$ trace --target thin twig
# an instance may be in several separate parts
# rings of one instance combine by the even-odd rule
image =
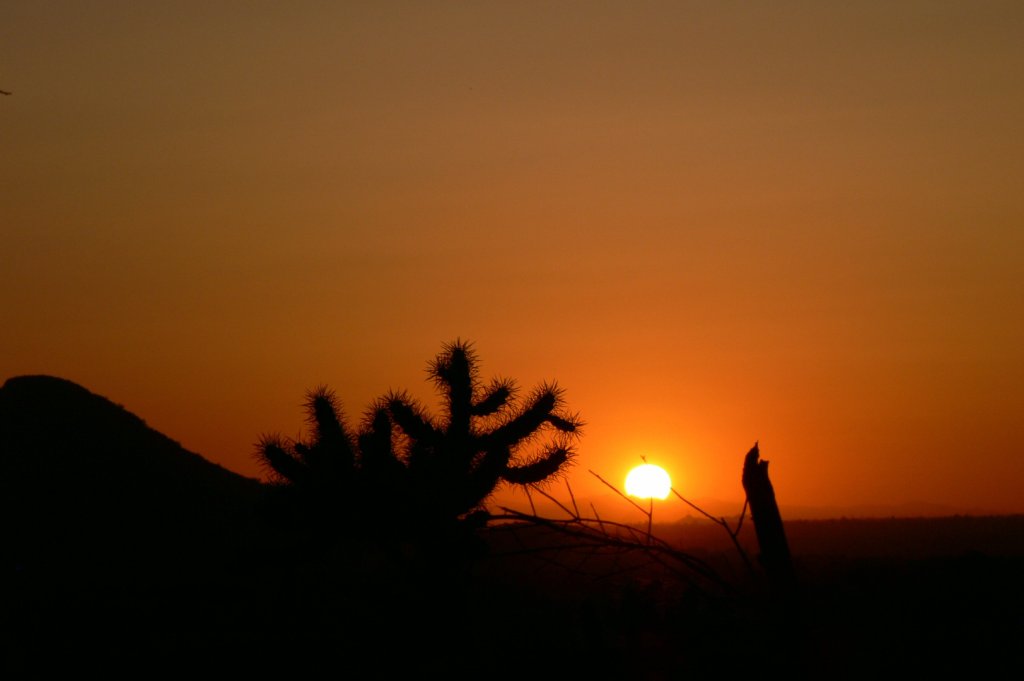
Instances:
[[[566,485],[575,513],[575,517],[579,517],[580,515],[576,500],[568,480],[566,480]]]
[[[721,525],[721,520],[710,514],[695,504],[684,497],[677,491],[673,488],[670,488],[673,494],[685,503],[709,519]]]
[[[530,486],[525,486],[524,488],[529,501],[532,513],[536,516],[536,510],[532,496],[530,492]]]
[[[648,542],[653,535],[652,533],[653,517],[653,497],[649,497],[649,508],[647,513],[648,521],[647,530],[648,538]]]
[[[595,517],[587,518],[582,516],[570,484],[566,483],[572,509],[536,485],[530,485],[526,489],[532,513],[528,514],[511,508],[499,507],[506,514],[491,516],[492,521],[509,520],[523,522],[550,529],[576,539],[580,542],[558,546],[538,547],[527,549],[517,534],[516,539],[520,546],[518,553],[544,553],[569,549],[593,549],[593,554],[581,558],[576,569],[544,557],[545,562],[579,573],[582,565],[599,551],[615,554],[638,550],[643,551],[650,560],[673,572],[680,574],[687,583],[693,583],[689,576],[665,562],[668,557],[692,574],[696,574],[720,586],[729,586],[708,563],[691,555],[676,549],[653,534],[653,498],[649,503],[649,508],[645,509],[639,504],[593,470],[588,470],[593,476],[647,517],[646,532],[632,525],[602,519],[593,503],[589,503]],[[734,531],[725,518],[714,516],[684,497],[675,488],[670,488],[672,493],[690,507],[725,530],[748,570],[753,574],[754,567],[738,539],[748,508],[746,499]],[[531,491],[535,491],[553,503],[566,514],[565,520],[538,516]],[[619,534],[612,534],[610,530],[616,530]]]
[[[748,510],[749,500],[745,498],[742,510],[741,511],[735,532],[738,535],[742,527],[747,510]]]
[[[533,485],[534,490],[555,504],[564,511],[570,518],[577,519],[579,518],[578,514],[575,514],[571,511],[563,504],[551,495],[546,492],[535,485]]]
[[[752,575],[754,571],[753,565],[738,539],[739,534],[748,505],[748,501],[745,499],[744,503],[736,529],[732,529],[724,517],[715,517],[684,497],[672,487],[671,492],[681,500],[713,522],[723,527],[729,536],[738,553]]]
[[[641,543],[635,540],[622,539],[608,534],[599,534],[592,528],[577,520],[562,520],[533,516],[505,507],[499,507],[509,515],[496,517],[496,519],[516,519],[553,529],[576,538],[585,538],[600,542],[604,546],[624,548],[645,551],[650,557],[654,554],[671,558],[692,572],[719,586],[728,588],[728,584],[722,579],[712,567],[702,560],[684,552],[675,549],[653,535],[648,535],[650,543]],[[617,525],[629,530],[636,530],[628,525],[605,522],[612,525]]]
[[[748,500],[745,499],[744,503],[735,531],[730,533],[734,545],[746,566],[750,575],[753,576],[755,572],[754,566],[747,553],[743,548],[738,538],[748,506]]]
[[[605,530],[604,525],[596,508],[591,501],[590,505],[593,512],[596,520],[601,529],[603,533]]]
[[[647,514],[647,512],[643,508],[598,474],[592,470],[589,470],[590,473],[611,489],[618,495],[627,501],[635,507],[642,513]]]

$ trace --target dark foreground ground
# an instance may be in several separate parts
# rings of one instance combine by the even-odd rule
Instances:
[[[660,527],[654,532],[681,553],[591,544],[537,527],[493,527],[459,557],[450,549],[398,547],[388,551],[354,550],[339,530],[336,544],[308,542],[299,533],[244,523],[225,534],[155,540],[135,527],[133,537],[111,530],[42,540],[5,554],[3,621],[5,678],[34,677],[49,671],[100,671],[122,677],[163,669],[180,672],[278,672],[300,677],[389,677],[408,672],[438,672],[446,678],[487,677],[658,678],[733,678],[758,669],[796,678],[852,678],[949,672],[985,675],[1017,669],[1024,624],[1024,516],[984,518],[794,522],[787,525],[800,581],[792,593],[774,589],[758,568],[749,572],[719,527],[697,523]],[[703,577],[691,567],[707,564],[715,571]],[[744,543],[755,554],[751,536],[744,532]]]
[[[101,675],[140,678],[156,672],[294,678],[532,678],[613,679],[737,678],[756,671],[782,678],[921,678],[937,672],[975,678],[1020,677],[1019,653],[1024,627],[1024,517],[914,520],[791,522],[786,525],[797,568],[797,587],[781,591],[753,564],[748,568],[720,526],[693,522],[654,528],[661,548],[629,536],[578,537],[536,526],[493,526],[472,539],[428,536],[420,544],[389,541],[349,518],[296,510],[286,494],[213,465],[110,401],[62,378],[33,376],[9,379],[0,392],[0,679]],[[756,552],[749,522],[740,538],[752,557]]]

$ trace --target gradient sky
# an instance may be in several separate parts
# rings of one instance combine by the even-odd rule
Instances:
[[[782,503],[817,506],[930,502],[966,509],[1024,512],[1024,241],[1024,4],[1017,2],[550,2],[7,2],[0,9],[0,88],[14,93],[0,99],[0,378],[37,372],[67,377],[122,404],[189,448],[241,474],[257,475],[253,445],[263,432],[300,433],[304,390],[325,382],[336,389],[353,418],[389,387],[430,398],[424,368],[446,340],[474,340],[485,376],[510,375],[526,387],[555,378],[588,424],[571,482],[581,496],[601,491],[587,468],[618,482],[641,455],[666,466],[687,496],[737,501],[743,453],[759,439]]]

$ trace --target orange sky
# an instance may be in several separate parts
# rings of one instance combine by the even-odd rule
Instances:
[[[782,502],[810,506],[928,502],[966,509],[1024,512],[1024,464],[1016,449],[1024,438],[1024,10],[1020,3],[928,2],[913,3],[404,3],[6,2],[0,13],[0,88],[15,94],[0,98],[0,379],[29,372],[65,376],[122,404],[186,446],[233,470],[255,476],[252,445],[264,431],[300,432],[302,393],[320,382],[335,387],[353,416],[390,387],[431,395],[423,368],[447,340],[474,339],[485,375],[513,376],[525,387],[556,378],[588,424],[572,483],[582,496],[600,491],[587,468],[619,482],[641,454],[670,468],[680,489],[692,497],[738,501],[741,456],[759,439]]]

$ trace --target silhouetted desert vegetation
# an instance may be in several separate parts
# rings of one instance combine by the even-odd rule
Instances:
[[[696,674],[729,678],[756,671],[800,678],[854,678],[958,671],[976,676],[1014,667],[1024,627],[1024,516],[806,521],[785,523],[799,583],[794,593],[777,590],[758,567],[748,571],[723,528],[701,518],[654,526],[654,537],[713,570],[714,579],[644,545],[642,517],[635,532],[605,527],[606,536],[627,541],[587,541],[554,527],[525,522],[475,526],[469,540],[434,551],[409,541],[366,542],[364,527],[334,521],[329,539],[297,515],[281,514],[279,489],[237,476],[192,454],[113,403],[59,378],[25,377],[8,381],[0,391],[0,467],[4,508],[4,663],[13,678],[88,669],[121,676],[153,670],[288,673],[295,676],[439,674],[447,678],[533,676],[662,679]],[[758,550],[748,521],[738,539],[753,557]]]

